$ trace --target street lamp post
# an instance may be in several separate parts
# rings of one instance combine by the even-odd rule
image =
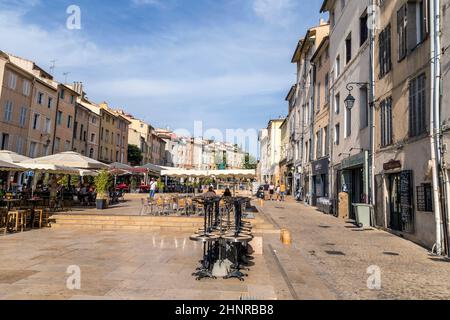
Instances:
[[[369,182],[368,184],[369,188],[369,199],[370,199],[369,203],[373,205],[375,204],[374,193],[374,161],[373,157],[374,153],[373,138],[374,131],[373,124],[373,109],[374,105],[373,96],[371,93],[370,106],[371,113],[370,118],[371,122],[370,129],[370,134],[369,163],[370,161],[369,168],[369,178],[368,176]],[[362,87],[368,87],[372,85],[367,82],[352,82],[348,83],[346,87],[349,92],[349,94],[344,102],[347,109],[351,111],[353,108],[356,100],[352,94],[352,92],[355,86]],[[352,148],[353,150],[358,148]]]
[[[354,86],[362,87],[366,87],[369,86],[369,83],[363,82],[352,82],[347,84],[346,88],[349,92],[349,94],[345,100],[344,102],[346,107],[348,110],[352,110],[356,101],[356,100],[352,94],[351,95],[352,90],[353,92]]]

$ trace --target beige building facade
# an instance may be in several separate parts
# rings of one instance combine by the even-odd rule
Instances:
[[[380,30],[376,32],[375,51],[376,98],[375,107],[375,174],[376,196],[375,216],[377,225],[430,248],[435,242],[435,220],[431,195],[432,181],[431,169],[430,120],[430,66],[429,62],[430,52],[430,40],[427,33],[428,27],[423,21],[428,19],[418,13],[427,11],[422,2],[413,2],[402,0],[386,1],[380,8]]]
[[[32,88],[34,76],[22,68],[11,62],[8,55],[0,51],[0,111],[0,149],[13,151],[23,155],[27,155],[28,136],[30,121],[31,107],[31,101],[33,98],[33,92]]]

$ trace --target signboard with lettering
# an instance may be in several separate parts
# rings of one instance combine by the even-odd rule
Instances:
[[[388,162],[383,164],[383,169],[386,171],[394,170],[396,169],[400,169],[402,166],[401,162],[397,160],[392,160]]]
[[[403,226],[403,230],[407,232],[413,232],[413,189],[412,185],[413,171],[402,171],[400,175],[400,199],[402,222]]]

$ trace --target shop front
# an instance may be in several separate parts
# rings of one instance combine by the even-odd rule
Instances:
[[[312,163],[312,194],[313,192],[312,201],[312,205],[317,207],[317,200],[323,198],[328,198],[329,196],[328,185],[329,187],[329,180],[328,176],[329,172],[329,159],[325,158]]]
[[[362,203],[369,204],[369,155],[367,150],[356,155],[350,157],[342,161],[338,175],[339,182],[338,184],[340,193],[346,193],[346,204],[340,203],[339,205],[340,211],[347,211],[349,219],[355,219],[355,214],[353,205]]]

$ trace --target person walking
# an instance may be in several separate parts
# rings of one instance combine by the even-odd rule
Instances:
[[[281,201],[281,191],[280,182],[278,181],[276,188],[276,199],[277,201]]]
[[[271,182],[269,186],[269,199],[270,201],[274,201],[275,185]]]
[[[281,183],[280,188],[280,201],[284,202],[285,201],[286,191],[286,185],[283,183]]]
[[[150,184],[150,198],[153,199],[155,198],[155,195],[157,186],[157,182],[152,177]]]

